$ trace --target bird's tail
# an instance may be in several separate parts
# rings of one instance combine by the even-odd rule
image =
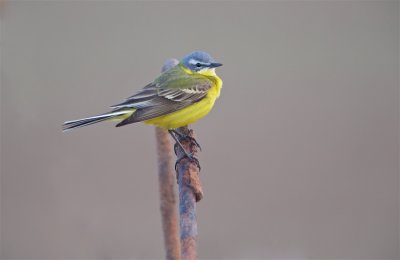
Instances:
[[[64,122],[63,126],[62,127],[63,132],[89,125],[104,121],[111,119],[119,119],[119,118],[123,119],[127,116],[131,115],[134,111],[135,110],[124,110],[122,111],[114,111],[107,113],[99,115],[81,119]]]

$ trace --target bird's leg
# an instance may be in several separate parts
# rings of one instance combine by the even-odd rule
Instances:
[[[175,169],[177,172],[177,166],[182,159],[187,158],[192,161],[195,162],[199,169],[199,172],[201,168],[200,165],[199,160],[192,155],[192,154],[187,152],[175,134],[181,137],[180,133],[178,133],[174,130],[168,130],[168,131],[175,141],[175,146],[178,145],[181,149],[183,151],[184,155],[177,159],[176,163],[175,164]],[[182,138],[186,138],[188,137],[184,137]],[[191,136],[190,138],[192,138]]]
[[[174,135],[177,133],[173,130],[168,130],[168,131],[175,141],[176,142],[175,145],[177,145],[181,148],[187,158],[188,157],[190,160],[192,157],[192,155],[188,153],[180,142],[178,138]]]
[[[198,147],[201,152],[202,149],[200,145],[195,138],[189,135],[187,135],[183,133],[182,133],[177,129],[172,129],[169,131],[171,131],[176,134],[176,135],[179,136],[180,141],[181,140],[187,140],[189,141],[197,147]],[[191,129],[190,131],[192,131]]]

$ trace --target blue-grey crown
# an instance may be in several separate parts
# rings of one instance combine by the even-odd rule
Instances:
[[[215,61],[208,53],[201,51],[196,51],[189,54],[182,59],[181,62],[184,66],[192,70],[193,71],[199,71],[205,68],[214,68],[222,65],[222,64],[215,62]]]

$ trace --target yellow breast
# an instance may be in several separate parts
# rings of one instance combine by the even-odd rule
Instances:
[[[214,72],[210,74],[208,71],[207,75],[204,73],[201,74],[208,76],[215,82],[215,85],[209,89],[206,97],[199,101],[185,108],[166,115],[145,121],[143,123],[155,125],[162,128],[172,129],[182,127],[191,124],[195,122],[209,113],[214,105],[215,101],[220,95],[220,91],[222,87],[222,81]]]

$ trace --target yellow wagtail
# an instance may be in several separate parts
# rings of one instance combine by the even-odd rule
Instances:
[[[132,123],[141,122],[154,125],[163,128],[168,129],[172,136],[178,143],[182,147],[174,134],[180,136],[176,129],[195,122],[209,113],[214,105],[215,101],[219,96],[222,85],[222,80],[215,74],[215,68],[223,65],[217,62],[207,53],[200,51],[196,51],[184,57],[179,64],[163,73],[151,83],[135,94],[124,101],[111,107],[113,108],[110,112],[91,117],[65,122],[63,125],[63,131],[69,130],[108,120],[119,120],[117,127]],[[183,148],[188,157],[190,157]]]

